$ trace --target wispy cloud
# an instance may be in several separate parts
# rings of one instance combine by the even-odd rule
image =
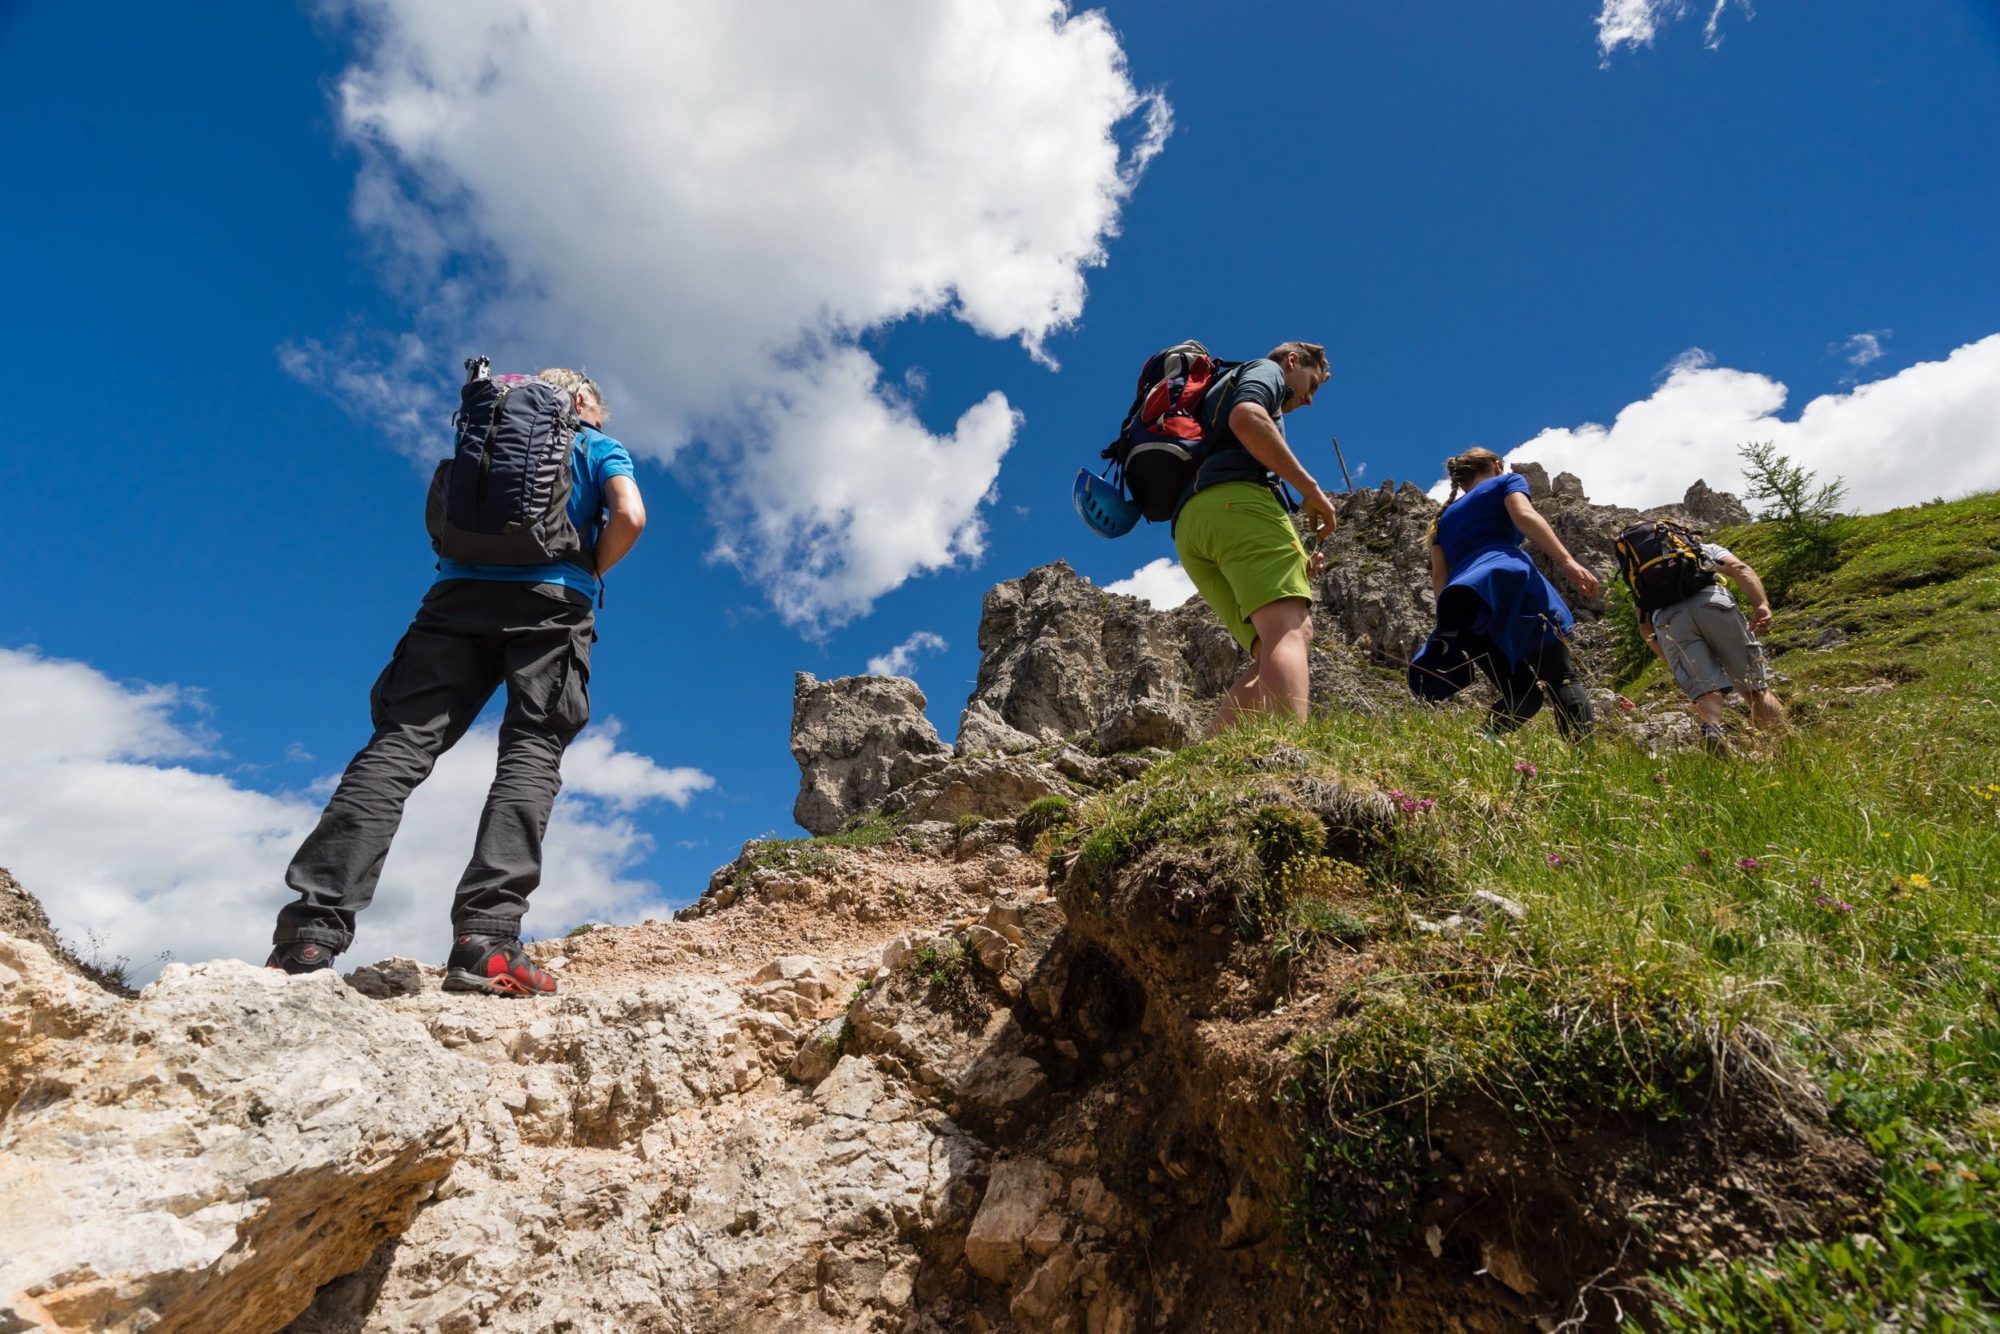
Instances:
[[[858,338],[908,318],[945,314],[1052,364],[1051,339],[1075,322],[1131,190],[1172,129],[1166,101],[1133,85],[1118,38],[1102,14],[1044,0],[863,1],[836,6],[655,0],[604,0],[555,9],[537,0],[326,0],[330,12],[358,20],[359,55],[337,84],[338,121],[362,160],[354,207],[396,289],[410,293],[424,344],[460,355],[472,329],[498,365],[589,364],[619,410],[618,434],[639,455],[686,461],[711,500],[715,558],[744,572],[791,624],[815,634],[857,616],[912,576],[979,560],[997,471],[1021,424],[998,391],[956,406],[956,422],[935,432],[910,409],[923,381],[886,375]],[[993,144],[1009,145],[1007,170],[994,170]],[[311,346],[283,354],[305,369]]]
[[[1829,354],[1842,357],[1852,370],[1843,379],[1843,383],[1855,383],[1863,369],[1880,360],[1885,354],[1884,340],[1893,333],[1887,328],[1858,333],[1828,347]]]
[[[1595,21],[1601,65],[1608,67],[1612,55],[1620,46],[1651,47],[1661,26],[1687,17],[1692,6],[1689,0],[1604,0]],[[1703,25],[1703,44],[1710,50],[1717,48],[1722,40],[1720,25],[1723,13],[1733,3],[1742,10],[1746,19],[1755,17],[1750,0],[1712,0]]]
[[[872,675],[891,676],[910,676],[918,654],[942,652],[948,650],[948,644],[940,635],[929,631],[919,630],[884,654],[873,657],[868,661],[867,672]]]

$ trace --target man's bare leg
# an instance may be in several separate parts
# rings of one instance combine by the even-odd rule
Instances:
[[[1257,632],[1256,650],[1261,709],[1273,713],[1287,713],[1302,722],[1308,715],[1310,680],[1309,650],[1313,632],[1309,601],[1303,598],[1285,598],[1254,611],[1250,619]]]
[[[1310,679],[1309,648],[1312,636],[1309,601],[1302,598],[1281,599],[1253,612],[1250,619],[1257,632],[1252,647],[1254,662],[1229,688],[1206,734],[1211,738],[1255,713],[1284,713],[1303,721],[1308,712]]]
[[[1235,725],[1244,715],[1258,711],[1261,699],[1259,668],[1254,662],[1230,685],[1205,734],[1205,738],[1212,738]],[[1257,646],[1253,644],[1253,656]]]
[[[1753,724],[1759,731],[1774,735],[1783,733],[1787,728],[1786,710],[1772,691],[1766,689],[1747,693],[1752,712]]]

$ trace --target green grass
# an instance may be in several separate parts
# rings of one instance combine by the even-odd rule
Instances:
[[[1647,753],[1610,737],[1572,750],[1542,721],[1497,746],[1474,736],[1475,712],[1412,709],[1249,728],[1179,753],[1127,788],[1080,803],[1071,812],[1084,872],[1105,879],[1160,843],[1248,849],[1236,895],[1244,928],[1290,950],[1288,917],[1309,901],[1373,922],[1373,962],[1336,1027],[1302,1044],[1290,1095],[1305,1131],[1288,1220],[1304,1250],[1377,1248],[1394,1237],[1394,1202],[1406,1199],[1415,1112],[1478,1097],[1529,1126],[1563,1115],[1577,1097],[1656,1119],[1683,1114],[1713,1055],[1747,1024],[1771,1038],[1785,1062],[1829,1091],[1838,1120],[1882,1154],[1887,1191],[1869,1243],[1833,1242],[1664,1278],[1683,1328],[1861,1328],[1921,1291],[1928,1314],[1911,1328],[1972,1328],[2000,1318],[1992,1154],[2000,1145],[2000,545],[2000,497],[1990,495],[1851,520],[1843,532],[1843,564],[1796,587],[1768,637],[1799,731],[1739,762]],[[1329,786],[1400,791],[1406,798],[1379,847],[1312,849],[1312,831],[1270,812],[1304,804],[1286,796]],[[1475,886],[1493,886],[1527,907],[1527,917],[1447,941],[1395,928],[1409,910],[1450,910]],[[1301,893],[1300,858],[1340,854],[1360,868],[1338,894]],[[1755,526],[1717,535],[1755,566],[1763,537]],[[1672,687],[1656,663],[1632,687],[1664,698]]]
[[[832,849],[870,849],[894,841],[902,832],[894,822],[877,812],[869,812],[848,828],[829,835],[806,838],[761,838],[746,846],[746,856],[738,871],[738,876],[757,870],[780,869],[806,874],[817,874],[831,869],[838,863]]]

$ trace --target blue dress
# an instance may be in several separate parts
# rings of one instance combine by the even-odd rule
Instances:
[[[1439,628],[1410,667],[1410,689],[1427,699],[1445,699],[1470,683],[1473,666],[1468,650],[1485,648],[1467,639],[1484,640],[1512,669],[1541,652],[1553,640],[1568,636],[1574,617],[1558,592],[1521,549],[1522,537],[1506,510],[1505,497],[1513,492],[1528,494],[1528,482],[1519,474],[1507,472],[1474,487],[1442,511],[1435,536],[1449,571],[1448,585],[1438,601]]]

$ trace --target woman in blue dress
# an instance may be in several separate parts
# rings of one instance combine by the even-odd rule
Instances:
[[[1586,735],[1594,718],[1589,699],[1564,640],[1575,622],[1561,595],[1520,549],[1524,536],[1554,563],[1568,583],[1587,598],[1598,594],[1598,577],[1572,557],[1548,523],[1530,504],[1526,479],[1507,470],[1494,452],[1477,446],[1446,461],[1453,492],[1430,530],[1430,564],[1438,618],[1437,629],[1409,669],[1411,691],[1430,701],[1446,700],[1469,684],[1475,667],[1499,692],[1486,723],[1490,736],[1519,728],[1540,710],[1546,689],[1563,735],[1574,740]]]

